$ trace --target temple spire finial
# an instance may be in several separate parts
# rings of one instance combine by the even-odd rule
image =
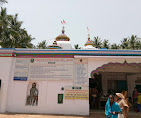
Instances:
[[[65,30],[64,29],[65,27],[63,25],[62,30],[62,34],[64,34]]]
[[[90,40],[90,34],[88,34],[88,40]]]
[[[88,37],[88,41],[90,41],[90,39],[89,28],[87,26]]]
[[[61,20],[62,26],[62,33],[63,35],[65,31],[64,28],[65,28],[64,25],[65,24],[67,23],[63,20],[62,22]]]

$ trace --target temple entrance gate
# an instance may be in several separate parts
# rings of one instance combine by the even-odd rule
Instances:
[[[141,64],[139,63],[128,63],[127,64],[126,59],[124,63],[111,63],[105,64],[100,67],[99,67],[95,70],[91,72],[91,77],[89,80],[90,100],[89,102],[90,104],[90,108],[95,109],[99,109],[104,108],[105,104],[107,100],[108,95],[110,94],[114,94],[118,92],[119,93],[120,91],[120,93],[127,90],[128,94],[127,96],[130,100],[132,96],[132,92],[135,86],[140,91],[141,86]],[[96,96],[96,101],[92,100],[95,99],[93,94],[96,94],[91,91],[92,88],[96,88],[98,92]],[[92,103],[95,102],[95,106],[97,107],[93,107]]]

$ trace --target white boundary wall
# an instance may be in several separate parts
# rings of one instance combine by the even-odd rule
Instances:
[[[64,80],[56,81],[58,80],[37,81],[33,81],[38,83],[39,87],[39,95],[38,106],[26,106],[25,103],[26,103],[27,87],[30,81],[13,81],[15,64],[16,58],[14,57],[1,57],[0,60],[1,67],[0,70],[0,79],[2,80],[2,84],[0,92],[0,112],[6,112],[25,113],[41,113],[60,114],[71,114],[84,115],[88,115],[89,113],[89,100],[69,100],[63,99],[63,104],[58,104],[58,94],[64,94],[64,91],[60,88],[67,86],[73,86],[73,81],[71,80]],[[74,58],[88,58],[88,78],[90,78],[90,73],[98,67],[100,67],[104,64],[106,64],[110,62],[116,62],[123,63],[126,58],[127,63],[141,63],[141,58],[139,57],[88,57],[84,56],[77,57],[77,56]],[[135,86],[133,84],[132,88]]]
[[[11,66],[13,58],[11,57],[1,57],[0,60],[0,67],[1,65],[0,70],[0,77],[1,81],[0,96],[0,113],[6,112],[6,106],[8,99],[8,90],[9,80],[11,72],[11,67],[13,66]]]
[[[71,99],[73,100],[67,99],[63,99],[63,104],[58,104],[58,94],[64,94],[64,90],[61,90],[62,87],[69,86],[73,86],[73,80],[56,80],[38,81],[15,81],[13,80],[14,74],[14,70],[15,66],[16,58],[13,58],[12,65],[11,74],[9,82],[9,88],[7,100],[7,107],[6,111],[8,112],[25,113],[39,113],[58,114],[68,114],[85,115],[89,115],[89,100],[77,100]],[[34,82],[38,83],[39,87],[39,91],[38,106],[26,106],[27,88],[29,82]]]

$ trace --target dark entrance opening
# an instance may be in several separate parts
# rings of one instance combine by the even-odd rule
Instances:
[[[127,81],[125,80],[117,80],[117,92],[118,92],[122,93],[122,89],[123,90],[127,91]]]
[[[141,85],[136,85],[137,90],[140,92],[141,92]]]
[[[89,101],[90,109],[98,109],[99,107],[99,97],[102,90],[102,84],[101,79],[102,81],[102,75],[100,74],[94,74],[94,78],[89,78]]]
[[[122,93],[123,89],[125,91],[127,91],[127,81],[125,80],[108,80],[107,83],[108,89],[107,87],[108,91],[108,95],[111,94],[115,95],[113,94],[117,93]]]

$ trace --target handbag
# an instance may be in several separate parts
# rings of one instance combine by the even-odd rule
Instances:
[[[124,118],[124,115],[120,113],[118,113],[118,118]]]

